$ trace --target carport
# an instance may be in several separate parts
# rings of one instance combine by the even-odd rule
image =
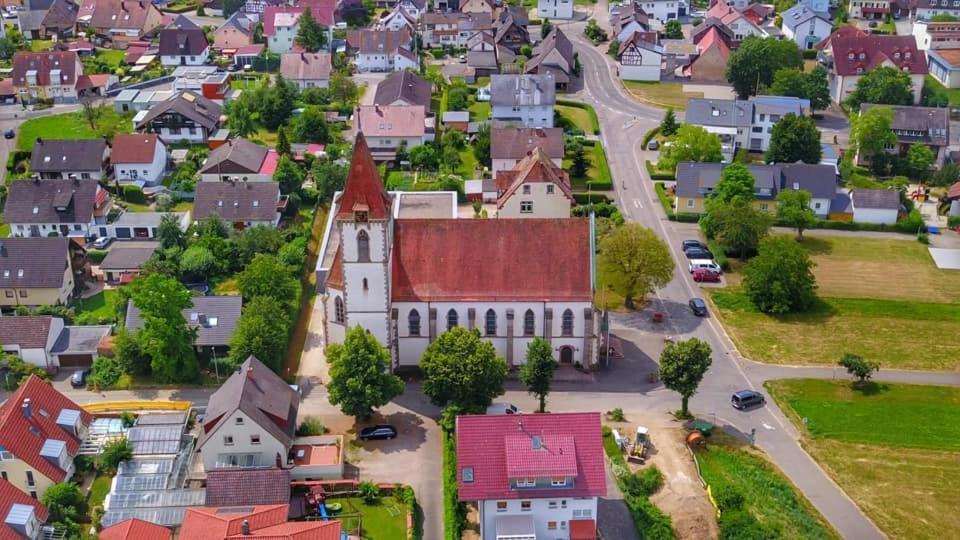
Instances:
[[[101,342],[104,338],[110,335],[111,327],[107,325],[101,326],[65,326],[51,350],[51,354],[55,359],[55,364],[62,368],[83,368],[92,366],[93,360],[96,356]]]

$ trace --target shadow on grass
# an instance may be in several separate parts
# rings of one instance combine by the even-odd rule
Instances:
[[[833,250],[833,244],[830,239],[818,237],[805,236],[799,244],[811,255],[829,255]]]
[[[870,381],[863,383],[855,381],[851,383],[852,390],[864,396],[873,396],[888,392],[891,390],[890,385]]]

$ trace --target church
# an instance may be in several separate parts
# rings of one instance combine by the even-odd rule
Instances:
[[[594,243],[591,221],[577,218],[525,219],[459,217],[456,192],[386,192],[365,138],[358,135],[344,191],[336,194],[329,214],[316,269],[325,315],[326,343],[342,343],[348,328],[359,325],[371,331],[391,352],[394,367],[416,366],[430,343],[441,333],[456,326],[479,330],[513,369],[524,364],[527,346],[534,337],[543,337],[552,345],[556,359],[563,365],[596,366],[598,352],[599,314],[594,310]]]

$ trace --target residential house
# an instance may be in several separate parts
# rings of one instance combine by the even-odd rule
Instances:
[[[296,43],[296,36],[299,30],[299,18],[305,9],[309,8],[314,19],[317,24],[327,29],[326,43],[330,44],[333,40],[333,29],[334,21],[333,4],[329,2],[303,2],[298,6],[282,5],[270,5],[265,8],[262,19],[263,27],[263,35],[267,42],[267,47],[270,52],[280,54],[292,51]]]
[[[397,147],[404,145],[409,149],[427,142],[433,139],[432,129],[429,133],[425,113],[423,106],[388,106],[373,105],[359,107],[355,115],[356,128],[358,133],[362,133],[369,143],[375,158],[380,161],[387,161],[395,159]]]
[[[328,88],[332,68],[331,57],[329,53],[315,53],[301,52],[299,53],[286,53],[281,56],[280,71],[284,79],[297,85],[301,90],[312,87],[319,88]]]
[[[186,90],[190,90],[199,93],[209,100],[225,100],[231,91],[231,73],[222,71],[216,66],[205,66],[181,66],[174,69],[171,75],[174,79],[170,89],[175,93]],[[166,101],[155,95],[151,102]]]
[[[34,499],[40,499],[51,486],[71,479],[75,470],[73,461],[92,421],[92,416],[48,383],[32,374],[6,401],[0,408],[0,468],[3,478],[22,492]]]
[[[427,0],[400,0],[395,4],[404,10],[404,11],[418,20],[427,10]]]
[[[385,30],[354,30],[347,33],[347,47],[359,72],[379,72],[400,71],[408,69],[419,69],[419,59],[413,51],[414,45],[412,35],[404,30],[396,32]]]
[[[38,6],[33,2],[28,3],[29,10],[19,12],[17,20],[18,28],[23,36],[33,40],[56,39],[63,40],[73,36],[79,7],[68,0],[55,0]]]
[[[165,216],[170,216],[174,218],[182,231],[186,232],[191,220],[191,215],[189,211],[183,212],[136,212],[126,211],[109,224],[97,226],[97,236],[102,237],[113,238],[121,240],[131,239],[142,240],[156,240],[160,224]]]
[[[269,467],[285,465],[295,434],[300,397],[287,383],[252,355],[210,396],[202,425],[202,433],[196,447],[207,472],[224,467]],[[185,523],[180,535],[186,535],[189,529]]]
[[[841,103],[854,91],[857,82],[864,74],[877,67],[893,67],[910,75],[915,105],[920,102],[925,76],[928,72],[926,57],[918,48],[913,35],[896,36],[854,33],[846,32],[840,35],[836,32],[818,45],[825,56],[832,60],[832,69],[830,75],[830,83],[831,97],[835,103]]]
[[[11,235],[22,237],[45,237],[55,234],[66,237],[89,237],[97,225],[105,224],[112,205],[112,201],[108,192],[95,179],[55,180],[37,180],[13,182],[10,186],[4,210],[4,221],[11,225]]]
[[[169,528],[136,518],[132,518],[102,529],[98,534],[99,540],[171,540],[173,531]]]
[[[540,19],[549,19],[553,20],[558,19],[563,20],[572,19],[574,15],[574,4],[573,0],[538,0],[537,7],[537,14]]]
[[[776,212],[776,198],[779,192],[786,190],[804,190],[810,193],[812,198],[810,206],[818,216],[823,218],[827,216],[833,198],[837,192],[837,174],[833,165],[796,163],[767,165],[751,164],[747,166],[755,181],[753,207],[758,210],[772,213]],[[705,163],[681,162],[677,167],[676,175],[677,179],[675,204],[677,212],[703,214],[705,199],[711,195],[726,165],[719,163]]]
[[[556,84],[559,89],[566,89],[571,78],[577,75],[576,58],[572,44],[565,34],[559,29],[555,29],[535,47],[533,56],[525,65],[524,72],[530,74],[548,74],[552,75]]]
[[[956,49],[931,49],[927,51],[929,74],[941,84],[949,89],[954,89],[960,87],[960,48]]]
[[[891,16],[893,2],[890,0],[851,0],[848,9],[849,18],[860,19],[870,19],[879,20]]]
[[[960,22],[936,22],[917,20],[913,24],[913,33],[919,49],[925,51],[927,55],[929,74],[946,87],[951,89],[960,87]]]
[[[445,199],[452,209],[425,215],[404,205],[404,193],[386,193],[365,138],[358,135],[344,191],[335,197],[324,239],[337,238],[335,242],[325,241],[316,268],[323,287],[326,343],[343,343],[348,327],[362,326],[390,348],[394,367],[417,365],[429,343],[442,331],[459,326],[480,331],[512,368],[523,364],[528,345],[537,335],[548,340],[563,370],[577,364],[591,370],[597,363],[598,321],[593,305],[589,220],[583,219],[457,219],[454,193],[435,193],[436,207]],[[497,239],[479,243],[476,239]]]
[[[765,152],[769,146],[773,127],[781,118],[789,114],[804,116],[810,112],[810,100],[784,96],[756,96],[750,100],[689,98],[685,119],[687,123],[700,126],[720,137],[724,154],[730,160],[737,150],[742,148],[755,152]]]
[[[552,74],[543,75],[492,75],[491,80],[491,106],[493,119],[517,124],[524,127],[535,128],[553,128],[555,97],[555,84]]]
[[[202,182],[218,181],[271,182],[280,158],[276,151],[253,143],[245,138],[229,139],[223,144],[214,149],[198,171]]]
[[[206,64],[209,54],[209,44],[204,32],[195,24],[184,16],[182,14],[168,27],[160,31],[159,40],[159,52],[161,63],[164,67],[181,66],[198,66]]]
[[[911,18],[917,21],[928,21],[939,15],[949,15],[955,17],[960,16],[960,5],[955,4],[949,0],[917,0],[914,2],[906,2],[907,11],[912,11]],[[905,8],[901,7],[901,13]]]
[[[105,282],[112,285],[124,285],[131,282],[140,275],[144,266],[151,258],[160,245],[156,242],[150,242],[148,247],[140,246],[118,245],[109,250],[106,256],[99,264],[99,269]]]
[[[12,70],[10,76],[19,100],[24,103],[32,102],[38,99],[51,99],[55,102],[62,103],[76,102],[78,98],[77,84],[79,77],[83,75],[83,67],[76,53],[72,51],[58,51],[36,52],[19,51],[14,54]]]
[[[134,118],[137,131],[157,134],[164,142],[171,143],[183,141],[194,143],[205,143],[221,126],[222,109],[220,105],[193,91],[181,91],[171,98],[153,106],[141,117]]]
[[[112,153],[104,139],[56,140],[44,139],[37,137],[31,153],[30,172],[42,179],[56,179],[60,180],[75,179],[93,179],[97,180],[105,178],[105,168],[109,157]]]
[[[206,471],[206,494],[204,505],[208,507],[217,507],[227,505],[260,505],[291,504],[291,469],[273,466],[265,467],[248,467],[238,461],[238,464]]]
[[[286,199],[281,199],[278,184],[274,182],[246,182],[224,181],[222,182],[201,182],[197,185],[194,202],[193,216],[195,221],[202,221],[215,214],[238,230],[260,225],[276,227],[279,223]]]
[[[681,17],[685,17],[688,13],[688,4],[686,0],[638,0],[636,3],[651,17],[659,21],[663,22]]]
[[[193,507],[187,508],[183,524],[179,534],[179,538],[195,538],[207,540],[234,540],[240,538],[247,540],[341,540],[341,520],[287,522],[290,504],[281,505],[263,505],[232,507]]]
[[[716,18],[723,25],[730,29],[734,36],[735,42],[741,42],[747,37],[752,36],[761,37],[769,37],[769,32],[761,25],[761,21],[747,13],[738,10],[725,4],[717,2],[707,13],[707,17],[712,18]]]
[[[37,540],[43,537],[45,532],[43,524],[48,520],[48,509],[35,498],[30,496],[22,491],[5,479],[0,479],[0,516],[3,520],[0,524],[0,538],[12,540]]]
[[[487,13],[493,15],[495,8],[494,2],[490,0],[461,0],[459,7],[459,11],[463,13]]]
[[[554,219],[570,217],[570,209],[575,203],[568,173],[554,163],[544,150],[536,147],[511,170],[498,171],[496,178],[498,195],[497,204],[497,218],[550,218]]]
[[[457,13],[453,12],[444,12],[432,11],[424,14],[422,18],[422,40],[424,48],[451,47],[457,47],[464,45],[458,42],[460,21],[466,19],[470,14]]]
[[[469,130],[469,125],[470,111],[445,111],[442,115],[441,122],[445,130],[456,130],[461,132],[467,134]]]
[[[830,219],[860,223],[885,224],[889,225],[897,222],[901,208],[899,192],[894,189],[869,189],[857,188],[845,193],[837,194],[832,202],[830,210]]]
[[[189,327],[197,330],[197,335],[194,341],[194,345],[198,352],[220,358],[224,358],[230,345],[230,341],[240,318],[242,309],[242,298],[238,296],[192,296],[191,301],[191,306],[181,311]],[[124,325],[128,331],[135,332],[143,327],[143,321],[139,310],[131,300],[128,305]]]
[[[256,23],[244,13],[241,11],[237,11],[214,31],[213,36],[213,47],[219,51],[238,49],[241,47],[248,46],[253,44]]]
[[[26,362],[54,373],[60,368],[89,368],[99,353],[100,346],[111,333],[111,325],[65,326],[63,318],[48,316],[7,316],[0,318],[0,340],[3,352],[17,356]]]
[[[832,32],[833,22],[828,12],[816,12],[802,4],[797,4],[783,13],[781,29],[785,38],[794,41],[800,49],[812,49]]]
[[[474,71],[475,76],[480,77],[486,77],[500,72],[500,66],[504,64],[498,60],[498,49],[503,50],[508,49],[497,47],[492,32],[483,31],[485,32],[478,32],[468,39],[466,61],[468,67]],[[515,58],[511,51],[509,57]]]
[[[233,65],[240,69],[246,69],[246,66],[252,66],[258,57],[262,56],[265,46],[265,45],[261,43],[241,47],[237,49],[233,57]]]
[[[693,30],[707,25],[703,34],[694,33],[694,42],[696,46],[697,53],[690,63],[680,68],[682,76],[693,82],[726,82],[726,66],[732,49],[733,37],[732,32],[721,24],[710,24],[709,19]]]
[[[418,26],[418,22],[417,18],[409,13],[398,3],[391,11],[383,15],[376,25],[376,30],[401,31],[406,31],[412,35],[416,33]]]
[[[891,109],[893,115],[892,130],[896,137],[897,143],[887,151],[901,157],[905,157],[910,147],[916,144],[923,144],[932,150],[935,157],[935,165],[942,165],[947,157],[950,140],[950,118],[949,109],[945,108],[910,106],[897,106],[866,104],[861,104],[859,113],[862,114],[875,107],[885,107]]]
[[[829,12],[831,7],[837,4],[837,2],[830,0],[799,0],[797,4],[807,7],[809,10],[820,13],[825,13]],[[738,10],[743,8],[738,6]]]
[[[125,49],[130,42],[139,41],[160,29],[163,24],[163,16],[155,4],[147,0],[99,0],[93,3],[92,14],[87,15],[82,6],[78,15],[78,23],[82,23],[82,19],[89,15],[89,25],[93,30],[93,39],[98,43],[103,44],[107,42],[111,43],[114,48]]]
[[[657,29],[651,29],[650,17],[635,3],[618,7],[611,10],[610,24],[612,31],[612,36],[616,36],[615,39],[622,42],[627,40],[635,33],[647,33],[652,34],[648,39],[656,44],[658,38]]]
[[[391,73],[377,85],[373,104],[383,106],[422,106],[427,114],[431,114],[431,101],[433,84],[413,72],[405,70]]]
[[[514,53],[518,53],[523,46],[531,43],[530,36],[527,29],[528,21],[526,13],[522,7],[506,6],[496,14],[492,23],[492,27],[497,45],[507,47]]]
[[[598,498],[607,496],[607,489],[600,412],[573,413],[498,415],[461,415],[456,418],[457,472],[458,496],[460,501],[477,503],[481,539],[519,538],[597,538]]]
[[[68,238],[25,238],[13,236],[0,240],[0,287],[3,291],[0,301],[0,307],[11,308],[18,306],[63,305],[68,304],[73,297],[74,287],[73,271]]]
[[[645,34],[635,31],[629,38],[621,42],[617,54],[618,66],[617,73],[622,80],[631,81],[659,81],[661,76],[661,68],[664,51],[661,46],[646,39]]]
[[[563,129],[559,128],[535,128],[499,127],[493,126],[491,130],[491,146],[490,153],[492,165],[492,172],[495,177],[502,171],[508,171],[514,169],[520,161],[529,155],[537,148],[541,149],[557,167],[562,167],[562,163],[565,153]]]
[[[121,183],[133,183],[146,186],[155,186],[162,180],[166,171],[168,156],[166,145],[156,134],[146,133],[137,133],[133,134],[118,134],[114,136],[111,151],[110,160],[114,168],[114,178]]]

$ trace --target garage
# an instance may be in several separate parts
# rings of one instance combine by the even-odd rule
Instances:
[[[91,367],[101,344],[111,333],[111,326],[105,325],[90,325],[86,326],[65,326],[58,337],[51,350],[51,355],[54,359],[53,363],[61,368],[82,368]]]
[[[94,354],[62,354],[58,356],[59,362],[61,368],[80,368],[91,367],[92,365]]]
[[[128,227],[115,227],[115,233],[116,237],[120,239],[129,239],[132,237],[131,233],[131,229]]]

